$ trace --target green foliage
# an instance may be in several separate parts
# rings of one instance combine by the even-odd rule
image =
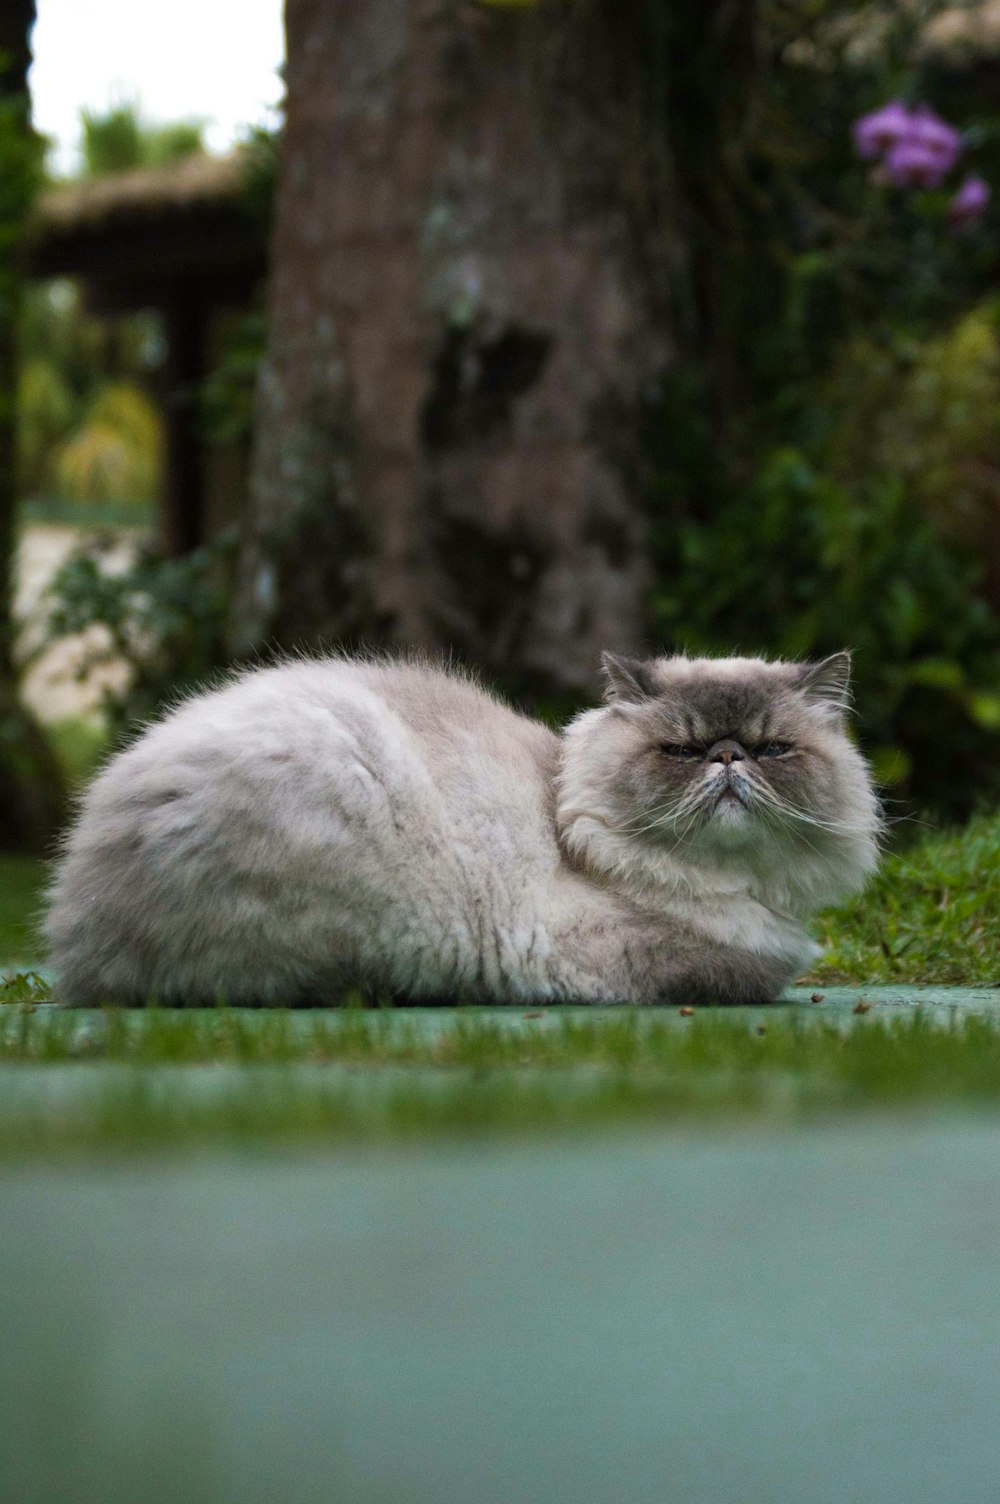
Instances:
[[[746,131],[742,193],[742,278],[729,292],[752,381],[788,388],[825,372],[836,347],[859,331],[926,337],[945,325],[989,287],[997,260],[993,220],[966,237],[947,232],[948,192],[902,193],[887,189],[854,153],[850,126],[860,115],[894,97],[933,104],[963,129],[967,143],[962,165],[1000,183],[1000,136],[990,93],[971,94],[932,62],[923,42],[927,21],[947,7],[939,0],[922,0],[906,7],[880,1],[861,7],[833,0],[778,0],[761,5],[763,62]],[[812,402],[812,389],[799,386],[798,396]]]
[[[45,878],[45,868],[42,862],[28,857],[0,854],[0,966],[15,960],[22,961],[38,957],[39,947],[34,928],[34,920],[40,906]]]
[[[147,127],[145,133],[144,157],[147,163],[153,167],[204,153],[204,125],[198,121],[177,121],[154,127]]]
[[[100,627],[103,640],[88,651],[80,670],[84,675],[100,663],[123,661],[128,668],[128,682],[124,692],[106,688],[103,708],[113,734],[155,714],[166,701],[197,686],[228,660],[225,639],[229,600],[228,574],[238,538],[233,530],[182,558],[164,558],[154,551],[144,551],[133,565],[120,573],[107,568],[104,545],[99,541],[86,544],[57,574],[49,590],[54,603],[49,623],[50,640]]]
[[[0,841],[26,849],[39,850],[48,842],[62,813],[63,791],[59,783],[58,770],[37,725],[17,699],[11,665],[13,626],[10,603],[13,526],[17,496],[17,445],[16,422],[18,371],[16,328],[22,302],[29,213],[41,181],[43,143],[31,128],[27,76],[30,59],[29,34],[34,17],[33,0],[4,8],[0,13]]]
[[[199,400],[203,436],[212,444],[248,444],[252,436],[257,378],[265,350],[266,328],[263,288],[259,290],[251,310],[224,324],[211,369],[200,385]],[[240,144],[244,186],[243,201],[259,233],[266,234],[271,218],[276,187],[281,130],[258,127],[251,130]]]
[[[81,110],[83,164],[86,176],[97,176],[142,167],[162,165],[204,152],[203,125],[197,121],[176,122],[161,126],[152,125],[142,120],[138,107],[134,102],[121,102],[104,111]]]
[[[256,223],[266,232],[270,225],[277,185],[279,154],[282,132],[280,126],[275,128],[255,127],[249,130],[241,144],[244,173],[244,203]]]
[[[761,651],[789,657],[821,656],[847,646],[855,650],[856,699],[860,722],[880,776],[921,802],[933,801],[958,813],[1000,777],[1000,621],[975,591],[980,569],[956,547],[948,544],[895,477],[883,472],[856,492],[815,468],[801,452],[790,448],[773,451],[751,482],[721,500],[712,518],[654,527],[660,583],[653,599],[659,637],[700,652]]]
[[[160,477],[162,437],[159,415],[145,394],[130,382],[112,382],[102,386],[79,425],[52,457],[53,479],[59,495],[83,504],[109,502],[150,503],[155,497]]]
[[[92,399],[112,371],[117,379],[145,380],[158,367],[162,354],[162,339],[157,318],[153,312],[131,315],[111,322],[89,315],[82,303],[79,285],[64,278],[27,286],[20,321],[20,338],[25,359],[40,359],[54,365],[76,404],[75,418]]]
[[[68,787],[72,790],[87,782],[95,771],[108,747],[108,731],[98,719],[73,718],[45,725],[45,732],[65,777]]]
[[[52,988],[36,971],[14,973],[0,978],[0,1005],[46,1003],[52,1001]]]
[[[87,175],[94,176],[130,169],[141,165],[142,157],[141,129],[135,107],[124,103],[101,113],[83,110],[81,114],[83,160]]]
[[[23,265],[29,214],[42,181],[44,144],[31,127],[26,75],[27,63],[23,31],[12,50],[0,50],[0,555],[0,579],[5,579],[15,494],[16,444],[17,362],[14,334],[23,296]],[[0,658],[6,657],[8,633],[6,587],[0,589]],[[20,20],[10,15],[9,24],[20,25],[31,16],[30,8]]]
[[[0,95],[0,320],[9,320],[16,316],[21,287],[21,259],[28,215],[42,181],[44,141],[30,129],[27,96],[20,92]],[[0,66],[6,62],[0,56]]]
[[[210,442],[221,444],[249,442],[252,432],[257,377],[265,346],[265,316],[262,308],[257,308],[239,319],[230,329],[212,369],[202,382],[199,395],[203,433]]]
[[[108,324],[85,314],[74,285],[61,281],[27,288],[19,327],[22,357],[17,406],[18,444],[18,483],[21,496],[69,521],[92,522],[112,508],[132,509],[136,516],[122,515],[123,525],[135,524],[138,512],[151,506],[158,488],[161,459],[161,423],[146,389],[161,352],[155,315],[136,315]]]
[[[18,485],[33,493],[42,492],[49,483],[52,453],[71,431],[76,409],[74,396],[60,369],[49,361],[34,355],[21,363],[17,396]]]
[[[84,509],[108,515],[108,507],[148,508],[156,496],[161,466],[161,424],[147,393],[148,380],[163,355],[156,314],[137,314],[108,323],[85,314],[75,285],[61,281],[26,288],[19,320],[22,366],[17,394],[18,484],[21,494],[68,520],[79,507],[82,522],[92,521]],[[201,125],[187,121],[155,127],[142,120],[134,103],[123,103],[103,112],[82,112],[84,173],[94,175],[162,164],[204,151]]]
[[[891,342],[858,335],[840,351],[831,371],[824,399],[830,411],[830,464],[835,473],[855,485],[874,471],[898,476],[925,515],[934,519],[944,535],[963,540],[984,559],[997,556],[995,533],[1000,480],[1000,302],[993,296],[964,313],[938,336],[922,341],[898,338]]]
[[[1000,267],[994,217],[966,236],[948,233],[946,194],[888,191],[854,155],[850,124],[861,114],[895,96],[934,104],[967,130],[966,162],[1000,187],[1000,120],[991,99],[929,61],[920,39],[938,4],[852,6],[837,0],[786,0],[759,8],[761,59],[739,131],[705,132],[682,158],[682,192],[701,231],[702,295],[687,319],[686,354],[667,382],[650,427],[650,519],[657,576],[652,612],[658,634],[694,648],[801,655],[855,647],[857,700],[863,734],[881,777],[917,803],[963,814],[998,787],[1000,763],[1000,545],[995,523],[1000,483],[1000,340],[995,286]]]

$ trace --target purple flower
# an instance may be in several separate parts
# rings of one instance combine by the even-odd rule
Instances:
[[[949,206],[948,217],[951,228],[955,230],[974,228],[979,222],[991,197],[991,191],[987,183],[979,176],[969,174],[962,183]]]
[[[955,165],[962,151],[962,136],[958,130],[947,123],[926,106],[921,106],[911,115],[911,126],[905,140],[918,145],[937,155],[940,165],[942,178]]]
[[[934,148],[913,139],[903,139],[888,152],[885,159],[885,170],[892,183],[899,187],[910,188],[935,188],[940,186],[950,166]]]
[[[857,152],[863,159],[873,159],[880,156],[909,134],[914,118],[901,100],[894,100],[877,110],[861,117],[853,125],[853,136]]]
[[[919,106],[911,111],[900,100],[894,100],[877,111],[860,118],[853,127],[855,145],[860,155],[868,159],[883,157],[887,175],[892,182],[901,187],[938,187],[956,163],[962,151],[961,133],[946,122],[927,106]]]

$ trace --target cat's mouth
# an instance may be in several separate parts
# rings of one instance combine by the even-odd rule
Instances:
[[[750,802],[745,790],[736,781],[726,778],[721,787],[715,791],[713,808],[717,810],[721,809],[750,808]]]

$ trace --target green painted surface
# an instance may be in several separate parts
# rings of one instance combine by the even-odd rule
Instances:
[[[788,988],[778,1009],[807,1007],[821,1017],[834,1013],[852,1012],[860,1004],[870,1004],[875,1011],[886,1012],[922,1008],[930,1010],[957,1010],[962,1013],[973,1012],[984,1015],[996,1014],[1000,1018],[1000,988],[945,986],[934,985],[918,986],[900,984],[865,987],[843,985]],[[813,997],[818,997],[821,1001],[813,1004]]]
[[[1000,1124],[947,1121],[780,1134],[622,1133],[600,1140],[484,1145],[364,1155],[90,1163],[86,1168],[0,1174],[0,1333],[0,1498],[23,1504],[466,1504],[844,1504],[987,1504],[996,1497],[1000,1460],[997,1354],[1000,1350]]]
[[[758,1008],[698,1008],[701,1017],[740,1017],[757,1021],[790,1016],[826,1018],[855,1011],[860,1003],[862,1010],[895,1013],[921,1008],[934,1011],[945,1010],[1000,1016],[1000,988],[900,984],[868,986],[804,986],[788,988],[777,1003]],[[519,1005],[502,1007],[430,1008],[399,1008],[371,1010],[379,1019],[432,1036],[464,1017],[488,1018],[502,1028],[521,1029],[526,1021],[588,1020],[621,1018],[624,1014],[653,1023],[684,1016],[675,1007],[575,1007],[568,1005],[533,1007]],[[299,1019],[304,1031],[320,1015],[330,1023],[353,1016],[355,1009],[268,1010],[228,1008],[227,1013],[252,1027],[255,1019],[261,1029],[276,1011],[289,1020]],[[121,1009],[120,1014],[134,1030],[141,1030],[152,1012],[197,1015],[215,1010],[161,1010]],[[83,1023],[105,1018],[105,1010],[72,1010],[72,1016]],[[33,975],[48,978],[44,967]],[[64,1014],[62,1009],[52,1008],[52,1013]]]

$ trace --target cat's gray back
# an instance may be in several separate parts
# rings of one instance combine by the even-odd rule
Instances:
[[[464,677],[414,665],[333,660],[296,662],[257,672],[182,705],[110,763],[88,792],[54,887],[47,932],[68,997],[78,1001],[107,994],[139,999],[148,993],[206,1001],[228,995],[287,1002],[324,990],[331,996],[361,974],[374,988],[420,989],[429,967],[440,985],[460,990],[475,982],[481,928],[516,929],[527,883],[559,860],[553,825],[552,776],[559,740],[544,727],[514,713]]]

